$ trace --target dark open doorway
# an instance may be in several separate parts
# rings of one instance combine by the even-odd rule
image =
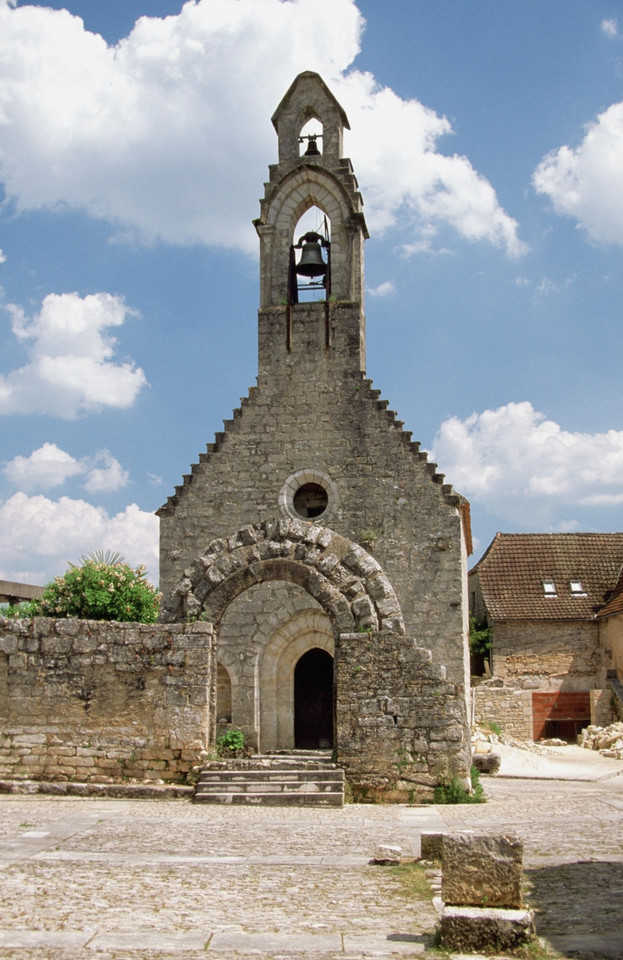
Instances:
[[[318,749],[333,748],[333,659],[330,654],[318,647],[310,650],[301,657],[295,667],[294,679],[295,749]]]

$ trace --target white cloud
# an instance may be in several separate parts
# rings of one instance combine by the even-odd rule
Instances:
[[[605,19],[601,21],[601,29],[603,33],[607,36],[612,38],[616,38],[618,34],[618,24],[617,19]]]
[[[103,466],[90,466],[85,484],[85,490],[90,493],[103,492],[114,492],[126,486],[129,480],[129,473],[123,469],[118,461],[107,450],[98,452],[94,459],[94,463],[103,463]]]
[[[598,242],[623,244],[623,101],[612,105],[588,125],[584,138],[578,147],[563,146],[546,156],[537,167],[532,182],[537,192],[548,195],[557,213],[573,217],[594,241]]]
[[[0,264],[5,263],[6,261],[6,257],[1,248],[0,251]]]
[[[46,442],[28,457],[18,456],[8,462],[3,471],[11,483],[28,492],[38,489],[47,489],[64,484],[68,478],[84,473],[84,466],[70,455],[52,443]]]
[[[0,578],[37,583],[49,582],[54,576],[64,573],[69,562],[78,562],[82,556],[96,550],[113,550],[121,553],[132,566],[145,565],[152,583],[158,579],[158,521],[155,515],[140,510],[136,504],[131,504],[122,512],[110,517],[104,509],[82,501],[63,497],[55,501],[40,495],[29,497],[21,491],[0,505],[0,527],[3,533],[0,543]]]
[[[100,410],[105,407],[126,408],[132,405],[146,381],[144,373],[131,362],[114,362],[116,340],[107,333],[108,328],[120,326],[131,312],[120,298],[102,292],[81,298],[76,292],[58,295],[50,294],[43,300],[41,312],[29,320],[20,307],[11,304],[6,307],[12,318],[12,329],[17,338],[28,345],[29,364],[0,377],[0,414],[19,414],[42,413],[72,419],[83,413]]]
[[[528,400],[473,414],[464,420],[453,417],[443,423],[434,441],[434,458],[456,489],[491,512],[526,528],[543,529],[565,510],[623,504],[623,431],[612,430],[601,434],[571,433],[535,410]]]
[[[373,297],[385,297],[396,293],[393,281],[386,281],[373,288],[367,288],[367,293]]]
[[[301,68],[319,71],[348,112],[352,131],[347,143],[365,198],[369,226],[377,232],[396,224],[406,228],[405,245],[415,250],[427,232],[448,224],[466,239],[489,241],[513,254],[521,252],[514,220],[500,207],[492,186],[473,169],[467,157],[439,155],[437,141],[451,130],[449,122],[415,100],[404,101],[388,88],[379,88],[371,75],[349,70],[359,50],[363,20],[353,0],[202,0],[185,4],[179,14],[162,19],[141,17],[128,37],[112,49],[67,12],[19,5],[0,0],[0,172],[16,211],[73,207],[113,223],[119,235],[146,242],[199,243],[227,246],[255,253],[258,243],[250,222],[258,207],[258,188],[277,152],[269,117]]]
[[[62,485],[71,477],[85,477],[84,487],[87,492],[113,492],[127,485],[130,475],[107,450],[98,451],[94,456],[88,456],[78,460],[52,443],[47,442],[27,457],[19,455],[5,465],[2,471],[11,483],[27,493],[31,493],[37,490],[45,490]]]

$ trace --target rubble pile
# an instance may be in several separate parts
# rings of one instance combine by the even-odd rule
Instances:
[[[617,722],[605,727],[590,725],[582,731],[578,738],[579,745],[587,749],[597,750],[604,756],[620,759],[623,759],[623,722]]]

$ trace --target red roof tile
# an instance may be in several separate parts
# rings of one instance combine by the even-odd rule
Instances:
[[[623,533],[515,534],[497,533],[485,554],[470,572],[478,574],[484,602],[491,620],[555,620],[592,619],[612,595],[623,564]],[[543,584],[544,580],[554,580],[556,596],[545,596]],[[573,579],[581,582],[584,595],[572,594],[570,584]],[[623,609],[623,584],[621,590],[621,609]]]

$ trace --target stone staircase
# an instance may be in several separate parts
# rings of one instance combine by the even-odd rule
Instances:
[[[344,802],[344,770],[331,761],[331,751],[316,750],[258,755],[248,759],[217,760],[209,762],[203,767],[192,798],[194,803],[288,806],[342,806]]]

